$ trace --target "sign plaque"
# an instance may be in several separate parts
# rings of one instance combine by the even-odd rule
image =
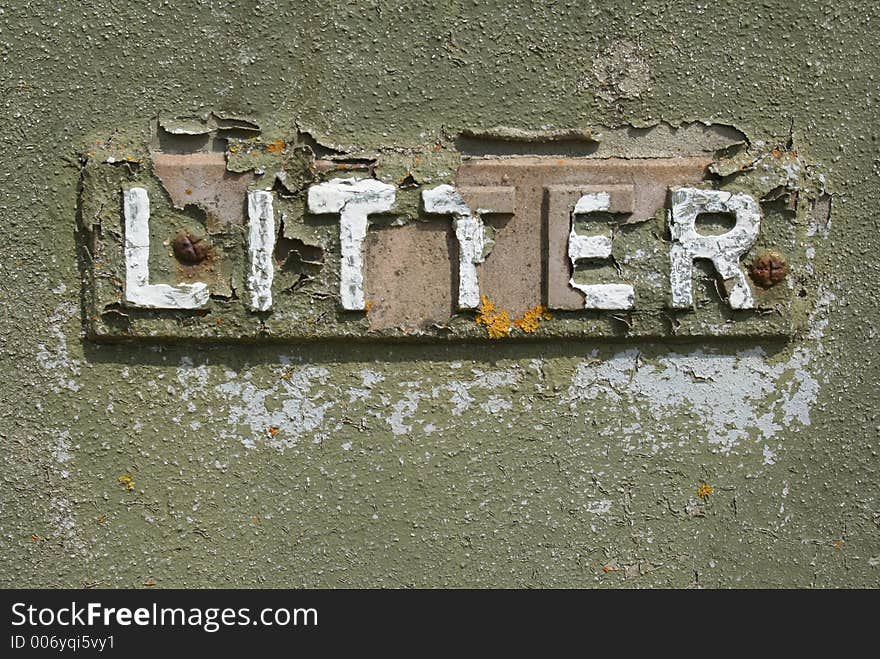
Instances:
[[[344,163],[304,158],[299,189],[278,185],[288,174],[229,167],[229,149],[165,150],[154,144],[136,161],[93,152],[83,165],[80,210],[86,265],[87,335],[100,341],[145,338],[174,340],[291,341],[314,339],[416,339],[644,337],[789,336],[796,330],[809,289],[808,215],[823,208],[799,209],[796,191],[767,195],[718,183],[711,154],[651,158],[520,155],[461,157],[445,181],[401,183]]]

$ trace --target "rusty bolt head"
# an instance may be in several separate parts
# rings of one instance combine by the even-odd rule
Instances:
[[[787,261],[783,255],[775,251],[763,252],[751,265],[750,273],[754,282],[763,287],[769,288],[783,280],[787,275],[789,270]]]
[[[204,238],[194,236],[187,232],[181,232],[173,239],[172,243],[173,251],[177,259],[183,263],[192,265],[202,262],[208,255],[210,245]]]

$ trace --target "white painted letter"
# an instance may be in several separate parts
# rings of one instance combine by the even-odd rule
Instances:
[[[247,281],[251,308],[256,311],[267,311],[272,305],[271,287],[274,275],[273,253],[275,244],[275,228],[272,193],[268,191],[248,191],[248,251],[250,259],[250,266]]]
[[[671,307],[681,309],[693,307],[692,280],[693,260],[697,258],[710,259],[724,281],[735,280],[729,291],[729,303],[732,309],[752,309],[755,305],[753,294],[744,272],[739,265],[740,258],[752,246],[759,232],[761,217],[760,206],[754,198],[746,194],[691,188],[672,189],[671,208],[668,215],[673,244],[670,251],[671,265],[670,283],[671,287]],[[721,235],[707,236],[697,233],[695,222],[700,213],[735,213],[736,223],[731,230]]]
[[[139,186],[123,191],[123,207],[125,223],[125,301],[132,306],[148,308],[183,309],[196,309],[204,306],[210,300],[207,284],[200,282],[175,286],[149,283],[149,226],[150,210],[147,190]]]
[[[608,192],[586,193],[579,199],[574,207],[568,245],[568,253],[573,269],[579,260],[588,259],[606,259],[612,256],[612,236],[596,235],[585,236],[577,234],[574,227],[574,216],[610,210],[610,196]],[[633,308],[635,297],[633,287],[627,284],[577,284],[572,276],[569,283],[574,288],[584,293],[584,309],[616,310]]]
[[[395,202],[395,187],[372,179],[338,179],[312,186],[308,189],[308,206],[310,212],[321,214],[328,213],[340,213],[341,270],[340,295],[343,308],[347,310],[365,310],[363,284],[363,261],[362,246],[366,236],[369,214],[389,211]]]
[[[458,304],[459,309],[477,308],[480,304],[480,296],[476,265],[484,261],[483,253],[485,245],[482,219],[479,210],[475,215],[461,196],[453,186],[444,184],[433,189],[423,191],[422,195],[425,211],[429,213],[453,215],[454,228],[459,247],[459,281]]]

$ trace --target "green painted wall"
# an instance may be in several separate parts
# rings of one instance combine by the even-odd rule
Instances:
[[[3,122],[0,170],[0,456],[0,584],[7,586],[624,586],[880,586],[877,377],[878,175],[878,22],[871,3],[846,0],[836,3],[526,2],[112,2],[97,0],[78,3],[0,3],[0,45]],[[77,153],[87,137],[164,114],[185,115],[214,109],[310,129],[330,142],[374,147],[417,142],[470,127],[569,128],[698,120],[733,125],[755,142],[788,139],[823,168],[835,195],[830,230],[816,237],[817,301],[805,333],[790,343],[751,341],[679,344],[553,342],[407,346],[335,344],[261,347],[105,346],[83,342],[75,227]]]

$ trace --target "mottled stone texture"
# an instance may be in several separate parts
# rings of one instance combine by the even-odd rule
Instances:
[[[0,77],[4,120],[0,168],[0,449],[0,584],[7,586],[300,586],[880,586],[880,497],[878,493],[877,309],[873,296],[878,275],[878,52],[866,37],[878,28],[872,2],[847,0],[834,3],[708,4],[700,11],[669,1],[485,4],[375,2],[368,11],[346,2],[153,3],[149,6],[95,0],[77,4],[3,2],[0,6]],[[787,343],[745,338],[707,342],[492,341],[435,345],[332,343],[247,347],[88,343],[81,340],[80,266],[76,237],[78,154],[119,127],[149,129],[149,117],[203,115],[212,109],[224,116],[251,116],[268,139],[303,128],[327,145],[358,145],[392,155],[398,145],[428,144],[499,125],[522,130],[623,126],[633,139],[657,122],[705,121],[736,126],[758,148],[795,151],[822,165],[833,200],[832,222],[806,227],[816,243],[807,272],[813,306],[806,329]],[[610,156],[626,156],[628,141],[618,133]],[[508,139],[493,147],[500,156],[520,148]],[[297,272],[278,274],[295,285]],[[324,159],[334,150],[314,145]]]

